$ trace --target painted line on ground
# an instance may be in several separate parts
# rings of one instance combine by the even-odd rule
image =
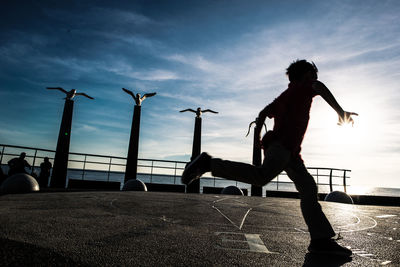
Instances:
[[[398,215],[385,214],[387,215],[383,215],[375,216],[377,218],[388,218],[395,217]]]

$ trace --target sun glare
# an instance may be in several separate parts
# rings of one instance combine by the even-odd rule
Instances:
[[[349,186],[347,189],[347,193],[354,195],[366,195],[372,191],[372,188],[367,186]]]
[[[360,142],[360,136],[361,130],[360,132],[361,125],[357,124],[357,121],[355,117],[355,121],[354,125],[351,123],[343,123],[339,125],[337,122],[337,124],[333,123],[329,124],[329,126],[327,130],[328,132],[327,141],[332,144],[336,144],[347,145],[347,146],[356,144]]]

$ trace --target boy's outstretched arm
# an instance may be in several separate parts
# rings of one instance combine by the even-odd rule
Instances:
[[[344,111],[336,100],[332,93],[330,91],[322,82],[318,81],[314,81],[312,86],[316,93],[320,95],[337,113],[339,117],[338,125],[342,125],[344,123],[350,123],[354,124],[354,121],[351,116],[352,115],[358,116],[358,114],[354,112],[350,112]]]

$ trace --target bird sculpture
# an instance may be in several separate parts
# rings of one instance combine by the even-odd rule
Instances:
[[[60,87],[47,87],[47,89],[52,90],[59,90],[67,95],[65,99],[72,100],[75,96],[80,95],[84,96],[90,99],[94,99],[94,98],[84,93],[79,93],[75,92],[78,90],[74,89],[69,90],[71,91],[66,91],[66,90]]]
[[[203,110],[202,111],[200,107],[198,107],[197,110],[189,109],[182,110],[179,112],[186,112],[188,111],[196,113],[196,117],[200,118],[202,113],[209,112],[217,114],[219,113],[217,112],[209,109]]]
[[[131,91],[127,89],[123,88],[121,89],[125,91],[125,92],[131,95],[135,101],[136,105],[141,106],[141,104],[146,98],[151,97],[157,94],[155,93],[157,92],[151,93],[147,93],[142,96],[138,93],[136,95]]]

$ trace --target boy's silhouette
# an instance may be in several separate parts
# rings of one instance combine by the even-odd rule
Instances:
[[[353,123],[352,115],[358,114],[344,111],[326,86],[316,78],[318,70],[315,65],[304,60],[297,60],[289,66],[286,73],[290,82],[288,88],[277,98],[260,112],[257,121],[256,134],[260,136],[260,143],[264,150],[264,163],[259,166],[213,158],[206,153],[201,154],[186,166],[182,176],[182,183],[189,184],[193,181],[200,178],[204,173],[211,171],[214,176],[247,183],[259,186],[264,186],[284,170],[294,183],[300,195],[302,213],[311,235],[311,241],[308,249],[311,253],[332,254],[346,256],[350,256],[352,252],[336,243],[334,239],[335,233],[323,212],[318,202],[317,187],[313,178],[307,171],[300,154],[301,144],[308,125],[310,108],[314,97],[319,94],[337,113],[339,117],[339,125],[349,122]],[[272,131],[267,132],[261,140],[260,132],[266,117],[274,119],[274,127]]]

